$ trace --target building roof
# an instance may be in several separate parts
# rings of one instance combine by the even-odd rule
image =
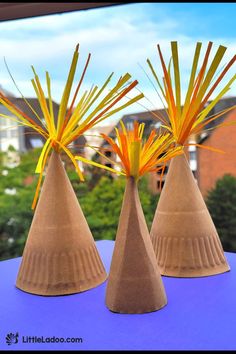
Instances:
[[[149,133],[149,130],[152,129],[156,122],[160,122],[159,116],[160,117],[168,120],[168,117],[165,109],[157,109],[157,110],[138,112],[124,115],[121,120],[126,124],[135,120],[139,122],[145,122],[147,127],[146,132]],[[235,105],[236,105],[236,97],[227,97],[222,99],[221,99],[209,113],[208,116],[209,117],[219,112]],[[213,128],[205,133],[200,138],[199,144],[208,138],[214,129],[218,124],[223,122],[228,115],[226,112],[225,114],[209,123],[206,127],[208,129]],[[108,136],[115,137],[115,131],[116,130],[112,129]],[[107,143],[104,140],[101,146],[103,146]],[[119,121],[116,125],[116,128],[119,124]],[[211,102],[210,100],[208,104]]]
[[[11,97],[15,97],[14,94],[2,87],[2,85],[0,85],[0,92],[1,92],[6,96]]]
[[[45,141],[44,137],[40,135],[32,129],[28,127],[23,127],[24,141],[25,149],[29,149],[40,146],[40,140],[43,144]],[[41,124],[35,115],[27,104],[23,99],[24,98],[15,97],[11,95],[7,97],[21,110],[32,119],[40,125]],[[43,113],[42,113],[40,105],[37,98],[25,98],[39,116],[41,118],[43,117]],[[82,135],[77,138],[74,142],[74,150],[78,153],[82,151],[86,142],[86,138]],[[59,112],[59,104],[53,101],[54,116],[57,117]]]
[[[38,122],[39,123],[37,118],[25,101],[24,102],[23,98],[15,97],[9,97],[9,99],[27,115],[32,119]],[[26,99],[27,101],[32,107],[41,118],[43,115],[39,102],[37,98],[29,98],[27,97]],[[55,102],[53,100],[53,104],[54,116],[57,117],[58,115],[59,109],[59,105]],[[46,100],[48,104],[48,99],[46,99]]]
[[[141,121],[147,123],[152,123],[155,121],[159,121],[158,116],[161,117],[167,118],[167,114],[165,109],[156,109],[158,110],[146,111],[133,113],[125,115],[121,118],[124,123],[128,121],[133,120]]]
[[[215,128],[221,123],[223,123],[226,118],[230,112],[227,112],[223,114],[223,115],[216,119],[212,121],[207,125],[206,125],[205,129],[209,129],[211,130],[206,130],[201,133],[200,136],[198,143],[202,143],[208,139],[211,135]],[[236,105],[236,97],[227,97],[220,100],[209,113],[208,116],[209,117],[235,105]],[[211,102],[210,100],[209,103]]]

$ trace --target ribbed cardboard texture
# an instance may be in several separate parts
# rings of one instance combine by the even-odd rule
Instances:
[[[138,193],[137,186],[132,176],[127,181],[119,223],[108,281],[106,293],[106,305],[111,311],[121,313],[142,313],[154,311],[159,309],[166,305],[167,301],[164,288],[149,234],[145,220]]]
[[[224,254],[220,240],[215,227],[189,165],[185,155],[182,155],[172,158],[164,186],[158,203],[151,230],[151,237],[156,255],[161,274],[169,276],[182,277],[196,277],[207,276],[226,272],[230,269]]]
[[[35,212],[25,247],[22,260],[17,279],[16,286],[20,289],[30,293],[41,295],[60,295],[80,292],[94,287],[105,281],[106,277],[106,273],[95,244],[94,240],[68,177],[64,168],[59,154],[53,152],[50,159],[40,197]]]

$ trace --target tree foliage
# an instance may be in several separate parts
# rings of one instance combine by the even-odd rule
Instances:
[[[107,177],[103,176],[93,190],[82,198],[78,197],[90,227],[95,239],[114,239],[116,234],[123,198],[126,183],[125,178],[118,178],[113,180]],[[157,197],[148,192],[147,183],[147,179],[142,179],[139,184],[139,192],[142,205],[148,226],[150,227],[157,203]]]
[[[8,168],[0,163],[0,259],[4,259],[21,256],[33,216],[31,206],[37,181],[37,177],[34,172],[40,150],[36,150],[22,155],[20,165],[14,168]],[[68,166],[67,173],[83,210],[93,235],[96,240],[105,239],[113,239],[115,238],[125,187],[125,178],[118,178],[112,179],[106,174],[102,173],[97,175],[96,184],[94,184],[94,179],[88,176],[85,183],[80,182],[78,177],[73,168]],[[152,196],[147,187],[147,179],[142,179],[139,186],[141,200],[148,226],[150,227],[157,203],[158,197]]]
[[[215,187],[209,192],[206,201],[208,208],[218,232],[221,239],[222,244],[225,251],[236,252],[236,179],[233,175],[226,174],[222,178],[217,180]]]

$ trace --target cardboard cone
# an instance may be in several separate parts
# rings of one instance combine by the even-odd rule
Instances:
[[[127,181],[116,239],[108,281],[106,296],[106,304],[109,309],[114,312],[125,313],[142,313],[154,311],[163,307],[167,302],[165,292],[160,274],[158,268],[150,237],[145,220],[139,197],[136,183],[131,176]]]
[[[229,266],[224,255],[223,249],[217,232],[207,208],[193,175],[185,155],[173,157],[166,179],[164,187],[161,193],[151,230],[151,237],[156,255],[161,274],[169,276],[182,277],[197,277],[213,275],[229,271]]]
[[[60,295],[80,292],[94,287],[105,281],[106,277],[106,273],[103,265],[95,245],[94,240],[68,177],[64,168],[59,154],[53,152],[50,159],[45,179],[24,250],[22,262],[19,271],[16,284],[18,288],[27,292],[40,295]]]

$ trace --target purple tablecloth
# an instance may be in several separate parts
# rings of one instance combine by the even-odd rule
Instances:
[[[129,315],[111,313],[104,304],[106,283],[83,293],[73,295],[54,297],[44,297],[28,294],[15,288],[15,281],[21,258],[0,262],[0,349],[29,350],[54,350],[58,349],[79,350],[137,350],[204,349],[236,349],[236,254],[225,253],[232,269],[227,273],[210,277],[190,279],[163,277],[168,300],[167,306],[160,310],[149,314]],[[107,270],[109,269],[114,242],[110,241],[98,241],[97,245]],[[56,343],[31,343],[36,340],[36,336],[38,341],[42,340],[47,341],[48,336],[53,341],[59,340],[58,338],[68,338],[72,342]],[[18,343],[14,343],[15,337],[10,340],[13,344],[7,345],[5,337],[9,333],[17,334]]]

